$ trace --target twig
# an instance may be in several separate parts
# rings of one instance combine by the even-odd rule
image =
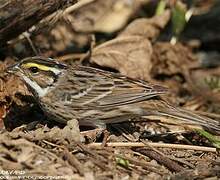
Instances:
[[[51,146],[59,148],[64,149],[64,146],[58,145],[53,143],[46,140],[43,140],[41,141]]]
[[[26,31],[34,25],[41,21],[43,19],[60,9],[64,9],[64,8],[76,3],[78,1],[72,0],[65,1],[51,0],[44,1],[28,0],[11,0],[7,2],[9,3],[2,3],[0,0],[0,7],[1,15],[6,14],[3,19],[2,17],[1,19],[0,28],[0,45],[1,45],[5,46],[6,42],[15,38],[22,33]]]
[[[138,138],[135,139],[133,135],[129,132],[128,133],[128,129],[124,128],[122,128],[124,127],[120,125],[120,126],[116,124],[112,124],[111,127],[112,127],[121,134],[122,134],[122,136],[126,138],[128,141],[133,142],[137,142]]]
[[[129,157],[117,154],[116,157],[117,157],[128,160],[130,162],[137,166],[142,166],[143,168],[156,173],[162,175],[166,175],[164,174],[166,173],[161,170],[159,165],[156,165],[152,163],[148,162],[143,162],[139,160]]]
[[[180,158],[171,157],[167,156],[168,158],[182,164],[186,165],[191,168],[193,169],[196,167],[194,165]]]
[[[63,15],[68,14],[76,10],[77,9],[82,7],[93,2],[94,1],[96,0],[82,0],[84,1],[80,1],[73,5],[65,9],[64,13],[65,14]]]
[[[31,38],[30,38],[28,33],[26,32],[25,31],[22,35],[26,38],[32,49],[36,56],[39,55],[39,54],[32,41]]]
[[[75,168],[76,168],[78,172],[82,177],[84,174],[84,169],[82,165],[74,155],[69,152],[67,148],[66,147],[63,153],[65,158],[66,158],[70,165],[71,165]]]
[[[107,168],[106,164],[108,163],[108,160],[97,154],[98,153],[94,151],[81,143],[76,143],[77,145],[84,153],[89,155],[88,158],[90,158],[92,162],[101,168],[101,169],[106,170]],[[102,144],[101,142],[100,145]]]
[[[182,149],[193,150],[200,151],[213,152],[217,152],[216,148],[201,146],[186,145],[176,144],[158,143],[147,143],[151,146],[154,147],[165,148]],[[106,146],[109,147],[146,147],[147,145],[143,144],[145,143],[137,142],[113,142],[111,143],[106,143]],[[92,143],[87,145],[90,147],[96,147],[101,146],[102,143]]]
[[[140,141],[146,145],[146,147],[148,147],[154,151],[162,156],[165,156],[164,153],[163,153],[154,147],[150,145],[152,144],[150,144],[145,140],[141,139],[143,140]]]
[[[169,157],[157,149],[157,148],[150,146],[146,140],[141,140],[141,142],[142,142],[148,147],[149,147],[154,151],[165,158],[167,158],[171,160],[178,161],[176,162],[181,162],[183,164],[187,164],[189,167],[194,168],[191,164],[187,162],[173,157]]]
[[[180,172],[185,169],[184,168],[172,160],[150,149],[142,148],[136,148],[135,151],[137,151],[144,155],[149,157],[155,160],[161,164],[165,166],[170,170],[176,172]]]

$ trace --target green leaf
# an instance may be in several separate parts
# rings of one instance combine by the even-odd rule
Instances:
[[[177,1],[177,2],[173,8],[172,11],[172,15],[171,19],[172,23],[172,30],[174,34],[174,35],[177,39],[178,37],[182,31],[183,31],[186,24],[186,19],[185,17],[187,10],[184,4],[179,1]]]
[[[116,157],[116,161],[117,165],[119,165],[126,168],[129,168],[129,161],[125,159],[120,157]]]
[[[166,6],[166,1],[162,0],[158,3],[156,10],[155,15],[162,15],[160,14],[164,13]]]
[[[213,146],[219,149],[220,149],[220,139],[211,134],[204,130],[201,130],[197,129],[196,131],[201,135],[206,138],[211,142]]]

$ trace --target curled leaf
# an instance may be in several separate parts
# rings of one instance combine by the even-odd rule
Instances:
[[[140,36],[128,36],[126,37],[122,37],[114,39],[103,44],[95,48],[94,48],[91,59],[91,62],[95,63],[101,66],[109,67],[115,69],[117,69],[121,74],[134,78],[136,78],[144,80],[149,80],[149,70],[150,72],[152,66],[151,62],[152,48],[150,41],[148,39],[144,39]]]

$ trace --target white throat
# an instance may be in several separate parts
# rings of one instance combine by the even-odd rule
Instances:
[[[24,81],[35,90],[39,97],[42,97],[48,93],[50,87],[44,88],[40,87],[35,81],[33,81],[27,77],[25,76],[23,76]]]

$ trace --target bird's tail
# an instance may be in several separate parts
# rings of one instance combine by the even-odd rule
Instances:
[[[160,110],[148,112],[148,115],[153,115],[166,117],[178,120],[180,120],[182,124],[186,125],[199,126],[204,127],[202,128],[207,129],[215,132],[219,134],[220,134],[220,122],[216,120],[210,119],[212,118],[204,117],[199,115],[194,112],[180,108],[168,107],[170,108],[167,108]]]

